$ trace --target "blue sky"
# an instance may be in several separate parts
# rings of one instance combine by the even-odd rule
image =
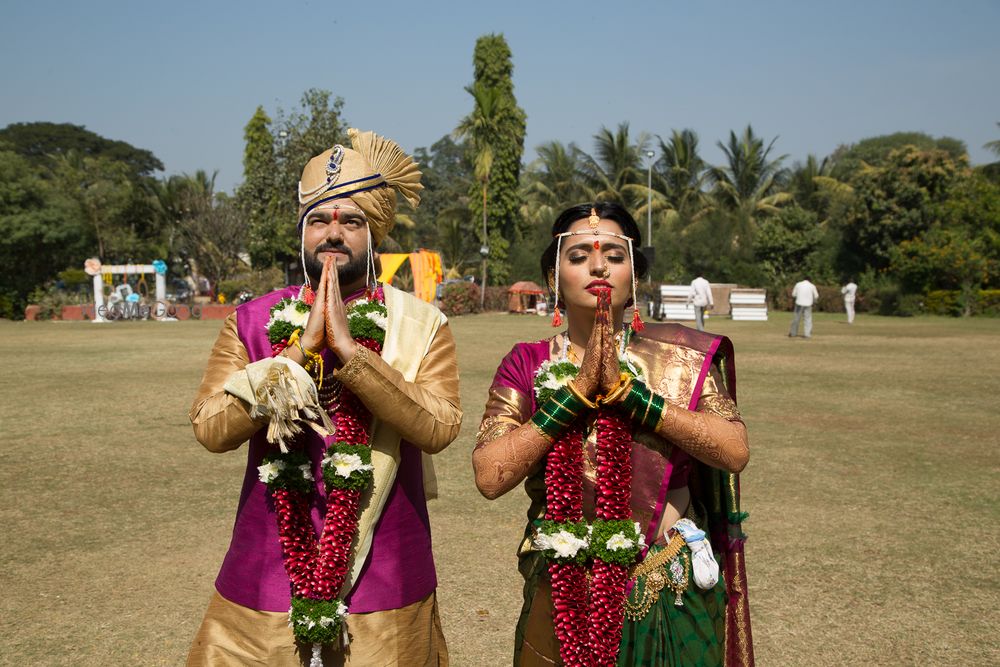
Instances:
[[[750,124],[792,162],[812,153],[825,157],[838,145],[893,131],[916,130],[965,140],[974,165],[994,160],[981,146],[1000,137],[1000,38],[1000,1],[940,1],[740,2],[651,1],[610,3],[541,1],[504,3],[383,1],[376,3],[217,1],[186,2],[8,0],[0,10],[0,124],[35,121],[70,122],[153,151],[171,173],[219,170],[218,185],[227,191],[242,179],[242,129],[259,103],[272,115],[279,107],[292,108],[307,87],[324,88],[345,99],[345,118],[353,125],[391,136],[409,150],[430,144],[451,131],[472,106],[464,87],[472,81],[471,53],[478,35],[503,32],[513,52],[515,93],[527,116],[526,159],[546,140],[574,141],[587,151],[598,128],[629,121],[633,130],[665,135],[672,129],[693,128],[700,136],[704,156],[712,163],[722,158],[714,143]]]

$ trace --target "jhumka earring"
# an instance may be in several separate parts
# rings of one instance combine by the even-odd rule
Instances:
[[[631,326],[633,332],[637,332],[642,331],[645,327],[640,315],[640,307],[637,298],[637,284],[638,280],[635,273],[634,250],[632,239],[628,238],[629,255],[630,259],[632,278],[633,316]]]

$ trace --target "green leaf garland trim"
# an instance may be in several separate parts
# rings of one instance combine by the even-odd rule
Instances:
[[[291,601],[291,607],[289,611],[289,621],[297,638],[302,641],[307,642],[325,644],[331,644],[340,639],[343,617],[346,613],[346,607],[340,599],[330,600],[322,600],[297,597],[293,597]]]
[[[593,521],[590,537],[590,553],[591,557],[607,562],[627,566],[634,564],[641,550],[639,539],[634,521],[628,519],[622,520],[598,520]],[[619,534],[632,541],[632,546],[615,549],[609,549],[607,543],[611,538]]]

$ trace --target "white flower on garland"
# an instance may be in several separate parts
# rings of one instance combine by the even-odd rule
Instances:
[[[562,530],[554,533],[540,533],[535,537],[534,542],[535,546],[542,550],[554,550],[559,558],[574,558],[581,549],[585,549],[588,545],[588,540],[580,538],[566,530]]]
[[[631,549],[635,544],[634,540],[626,537],[624,533],[618,532],[607,540],[606,546],[609,551],[615,551],[623,549]]]
[[[325,616],[321,616],[319,620],[320,625],[327,628],[332,627],[338,622],[347,616],[347,606],[342,602],[338,602],[338,607],[336,612],[337,618],[332,618]]]
[[[298,467],[302,474],[304,479],[310,481],[315,481],[311,471],[311,466],[308,464],[303,464]]]
[[[327,467],[332,467],[335,473],[340,476],[346,478],[350,477],[355,471],[366,471],[373,470],[373,465],[369,464],[364,464],[360,456],[356,454],[344,453],[337,452],[326,456],[323,460],[323,465]]]
[[[567,372],[568,368],[568,364],[564,364],[556,365],[559,363],[547,360],[541,363],[536,373],[536,378],[535,382],[536,390],[542,389],[557,390],[568,383],[575,378],[576,372]]]
[[[366,313],[366,317],[372,321],[378,327],[383,330],[387,330],[387,318],[384,314],[377,312],[374,311]]]
[[[635,533],[637,537],[637,541],[639,548],[645,548],[645,537],[643,533],[639,522],[634,522]]]
[[[281,309],[273,312],[266,326],[269,330],[273,323],[277,321],[286,321],[298,328],[305,329],[309,316],[309,310],[303,312],[299,310],[295,301],[289,300]]]
[[[285,463],[279,460],[271,461],[258,467],[260,481],[266,484],[274,481],[285,467]]]

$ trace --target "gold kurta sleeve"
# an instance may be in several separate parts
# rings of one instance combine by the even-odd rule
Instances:
[[[462,418],[460,403],[458,371],[454,340],[448,325],[444,324],[438,330],[419,368],[414,382],[407,382],[399,371],[393,368],[380,357],[366,348],[359,347],[357,353],[340,369],[334,373],[334,377],[361,399],[374,416],[392,426],[407,441],[430,454],[440,452],[458,436]]]
[[[219,453],[236,449],[259,429],[267,423],[267,419],[253,420],[249,417],[249,406],[241,400],[225,392],[223,388],[229,377],[246,366],[249,362],[247,351],[238,336],[235,311],[226,318],[209,358],[203,377],[189,414],[197,440],[210,451]]]
[[[528,412],[530,408],[529,399],[517,390],[507,387],[495,386],[490,388],[484,415],[476,439],[476,445],[479,446],[496,439],[514,430],[528,421],[531,416]]]
[[[742,417],[735,403],[729,395],[725,388],[718,368],[713,364],[711,369],[703,384],[702,391],[696,408],[698,412],[708,412],[720,416],[729,421],[744,423]]]

